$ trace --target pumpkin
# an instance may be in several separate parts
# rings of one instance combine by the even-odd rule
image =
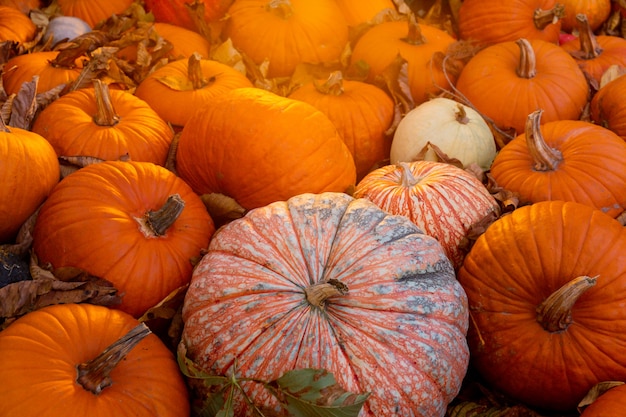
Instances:
[[[0,0],[0,6],[7,6],[15,8],[19,10],[25,14],[28,14],[31,10],[40,8],[42,4],[40,0]]]
[[[527,202],[537,202],[547,200],[557,200],[574,201],[591,206],[613,217],[618,216],[626,207],[626,142],[610,130],[588,122],[560,120],[541,125],[542,110],[529,114],[526,132],[514,139],[501,149],[491,166],[491,175],[498,185],[519,194],[521,200]]]
[[[31,131],[19,128],[6,126],[0,116],[0,171],[0,175],[3,179],[0,183],[0,216],[3,220],[0,224],[0,244],[13,242],[20,227],[37,209],[43,202],[60,179],[60,173],[59,164],[53,148],[43,137]]]
[[[189,415],[188,391],[172,353],[157,336],[131,316],[118,310],[89,304],[58,304],[36,310],[21,317],[0,333],[0,376],[3,382],[3,399],[0,403],[0,415],[29,417],[59,414],[68,417],[90,416],[181,417]]]
[[[393,0],[371,0],[364,2],[361,0],[335,0],[338,6],[340,7],[348,25],[354,27],[371,22],[376,16],[385,11],[395,11],[396,7]]]
[[[110,0],[106,1],[80,0],[56,0],[56,3],[63,15],[77,17],[88,23],[94,29],[98,24],[116,14],[120,14],[126,11],[130,7],[134,0]]]
[[[60,42],[74,39],[75,38],[91,31],[91,28],[88,23],[79,18],[70,16],[56,16],[49,21],[44,33],[43,38],[46,42],[50,41],[52,47]]]
[[[611,66],[626,67],[626,39],[620,37],[607,35],[596,35],[594,34],[587,16],[583,14],[579,14],[576,18],[578,24],[579,34],[578,39],[563,43],[561,47],[567,51],[574,57],[581,68],[591,81],[596,91],[602,82],[602,77]]]
[[[579,119],[589,99],[589,86],[584,74],[572,56],[558,45],[540,40],[520,39],[516,41],[503,42],[483,49],[471,58],[464,67],[456,83],[456,88],[475,109],[503,130],[512,129],[518,134],[524,132],[527,116],[538,108],[544,111],[542,118],[544,122],[566,119],[575,120]]]
[[[390,161],[392,165],[402,161],[408,162],[420,159],[434,161],[439,160],[437,154],[428,144],[433,144],[449,157],[459,160],[464,167],[475,164],[484,170],[488,170],[496,154],[496,146],[493,134],[483,117],[476,111],[470,107],[451,99],[443,97],[438,97],[425,102],[412,109],[402,117],[394,133],[390,151]]]
[[[207,245],[214,230],[214,225],[202,202],[186,183],[164,167],[147,162],[106,161],[84,167],[66,177],[56,186],[40,209],[33,231],[33,250],[41,265],[49,265],[53,268],[74,267],[111,282],[123,296],[121,305],[115,306],[137,318],[176,289],[189,283],[194,260]]]
[[[495,219],[499,214],[499,205],[485,187],[475,176],[457,167],[446,163],[427,161],[417,161],[409,163],[405,162],[381,167],[371,172],[358,183],[353,194],[355,198],[366,198],[382,209],[392,214],[403,215],[407,217],[427,234],[436,238],[440,243],[456,270],[460,267],[466,252],[468,237],[473,227]]]
[[[197,53],[193,53],[189,58],[171,62],[157,69],[149,74],[140,82],[135,91],[135,95],[146,102],[166,121],[177,127],[184,126],[195,110],[214,99],[218,95],[235,88],[248,87],[253,87],[252,82],[244,75],[232,67],[214,60],[204,59]]]
[[[356,80],[343,79],[341,71],[336,71],[331,73],[325,81],[321,82],[315,80],[299,87],[289,94],[289,98],[303,101],[311,104],[321,111],[334,123],[352,155],[356,165],[358,181],[374,167],[388,159],[391,142],[387,133],[392,127],[394,121],[395,107],[393,100],[385,91],[373,85]]]
[[[458,30],[460,39],[476,42],[484,47],[503,42],[515,41],[521,38],[532,40],[537,39],[552,43],[558,43],[561,26],[561,18],[565,12],[562,2],[555,0],[513,0],[504,2],[500,0],[464,0],[458,11]]]
[[[216,21],[224,17],[230,5],[235,0],[205,0],[201,1],[193,0],[144,0],[146,11],[151,12],[154,16],[156,23],[165,23],[173,25],[197,32],[198,28],[191,15],[190,6],[195,5],[199,3],[203,5],[203,12],[200,14],[206,22],[211,22]]]
[[[437,63],[436,55],[443,55],[448,47],[455,42],[454,38],[446,32],[433,26],[425,24],[418,24],[413,17],[408,20],[385,21],[374,26],[358,38],[351,54],[350,65],[368,68],[367,82],[375,83],[377,78],[382,75],[387,68],[393,65],[398,56],[407,61],[408,82],[412,98],[416,105],[421,103],[449,88],[451,83],[455,81],[451,73],[446,75],[441,65]]]
[[[348,27],[342,12],[334,0],[317,0],[313,2],[309,0],[236,0],[228,10],[229,17],[224,28],[224,36],[231,39],[234,47],[243,53],[257,65],[267,62],[267,78],[290,77],[298,65],[305,63],[325,65],[339,64],[340,58],[348,43]]]
[[[15,7],[5,6],[0,5],[0,42],[9,41],[13,41],[19,43],[24,43],[33,40],[37,29],[35,25],[28,16]]]
[[[545,201],[521,207],[495,221],[475,242],[457,275],[469,299],[471,323],[468,338],[473,366],[491,387],[517,401],[539,409],[575,412],[576,406],[591,387],[601,381],[626,379],[626,359],[622,353],[626,347],[626,312],[623,308],[626,291],[626,266],[622,255],[626,249],[626,233],[619,222],[596,209],[577,202]]]
[[[612,8],[612,0],[558,0],[564,7],[564,14],[561,19],[561,29],[565,32],[575,32],[578,28],[577,15],[582,14],[587,16],[589,27],[591,31],[595,31],[600,28],[603,23],[607,20],[611,12]]]
[[[200,368],[212,375],[234,375],[238,378],[252,377],[269,381],[292,369],[315,368],[332,372],[340,385],[349,392],[371,392],[359,416],[444,416],[447,405],[457,394],[466,371],[468,358],[465,337],[467,314],[465,296],[439,243],[423,233],[405,217],[388,214],[366,199],[354,199],[344,193],[303,194],[259,208],[221,228],[214,236],[207,252],[195,269],[183,305],[184,327],[181,342],[189,358]],[[261,386],[241,381],[241,385],[252,402],[264,409],[275,405]],[[236,416],[251,416],[252,411],[240,394],[234,398]]]
[[[46,138],[53,146],[58,156],[87,156],[107,160],[116,160],[126,156],[135,161],[146,161],[161,165],[165,165],[173,135],[171,127],[144,101],[125,90],[110,90],[101,80],[95,79],[93,88],[83,88],[69,92],[51,103],[40,112],[32,127],[32,131]]]
[[[8,95],[17,94],[20,90],[22,84],[32,82],[35,77],[38,77],[36,93],[43,93],[61,86],[66,86],[76,80],[82,71],[83,65],[83,60],[88,59],[85,57],[77,58],[68,66],[58,64],[57,59],[60,53],[59,51],[37,51],[26,54],[23,54],[12,57],[4,64],[2,75],[2,80],[4,89]]]
[[[591,100],[590,105],[590,116],[592,121],[614,132],[624,140],[626,140],[626,102],[623,98],[626,93],[626,77],[621,76],[601,86]]]
[[[176,169],[179,176],[184,180],[199,194],[220,194],[232,198],[242,207],[247,210],[292,197],[305,192],[343,191],[352,190],[356,181],[356,168],[352,155],[331,120],[313,105],[297,100],[283,97],[269,91],[252,87],[234,89],[224,93],[194,112],[183,128],[179,140],[176,153]]]
[[[590,404],[582,410],[581,417],[608,417],[620,415],[626,407],[626,384],[617,384],[603,392]]]

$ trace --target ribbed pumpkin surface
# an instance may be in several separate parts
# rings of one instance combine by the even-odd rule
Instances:
[[[456,396],[467,368],[468,354],[465,337],[468,321],[465,296],[439,243],[423,233],[405,217],[389,215],[365,199],[355,199],[341,192],[301,195],[257,209],[223,227],[214,235],[208,251],[196,268],[183,307],[184,330],[182,340],[188,349],[187,354],[198,366],[213,374],[245,376],[271,380],[289,370],[312,367],[331,371],[344,388],[353,392],[372,392],[360,416],[444,416],[447,404]],[[307,296],[315,284],[325,283],[335,279],[348,286],[348,294],[329,297],[321,308],[309,302]],[[257,404],[271,405],[271,396],[256,385],[242,384]],[[244,401],[239,396],[235,416],[252,415]]]

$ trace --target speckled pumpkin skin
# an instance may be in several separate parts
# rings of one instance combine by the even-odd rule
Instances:
[[[366,199],[355,199],[345,194],[328,192],[319,194],[303,194],[256,209],[220,229],[213,237],[208,252],[196,267],[183,307],[184,329],[181,342],[196,365],[214,375],[228,375],[234,371],[238,377],[253,377],[268,381],[279,377],[288,370],[312,367],[332,372],[341,386],[352,392],[372,392],[359,416],[444,416],[448,403],[457,395],[467,368],[469,356],[465,337],[468,325],[466,297],[440,244],[435,239],[423,234],[408,218],[388,214]],[[307,286],[332,279],[339,280],[350,288],[347,294],[329,298],[323,307],[312,306],[304,296]],[[275,400],[261,385],[243,382],[246,393],[263,409],[276,407]],[[235,416],[251,416],[252,412],[241,397],[236,397]]]

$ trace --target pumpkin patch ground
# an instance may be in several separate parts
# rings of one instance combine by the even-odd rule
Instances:
[[[0,0],[0,410],[0,417],[80,416],[221,417],[395,417],[590,417],[623,415],[626,402],[626,301],[626,101],[626,7],[622,0],[243,0]]]

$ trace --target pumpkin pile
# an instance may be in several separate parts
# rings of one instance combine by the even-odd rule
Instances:
[[[622,415],[626,399],[626,103],[626,6],[622,0],[0,0],[0,369],[0,417],[57,415],[175,417],[226,416],[478,417],[483,416],[586,417]]]

